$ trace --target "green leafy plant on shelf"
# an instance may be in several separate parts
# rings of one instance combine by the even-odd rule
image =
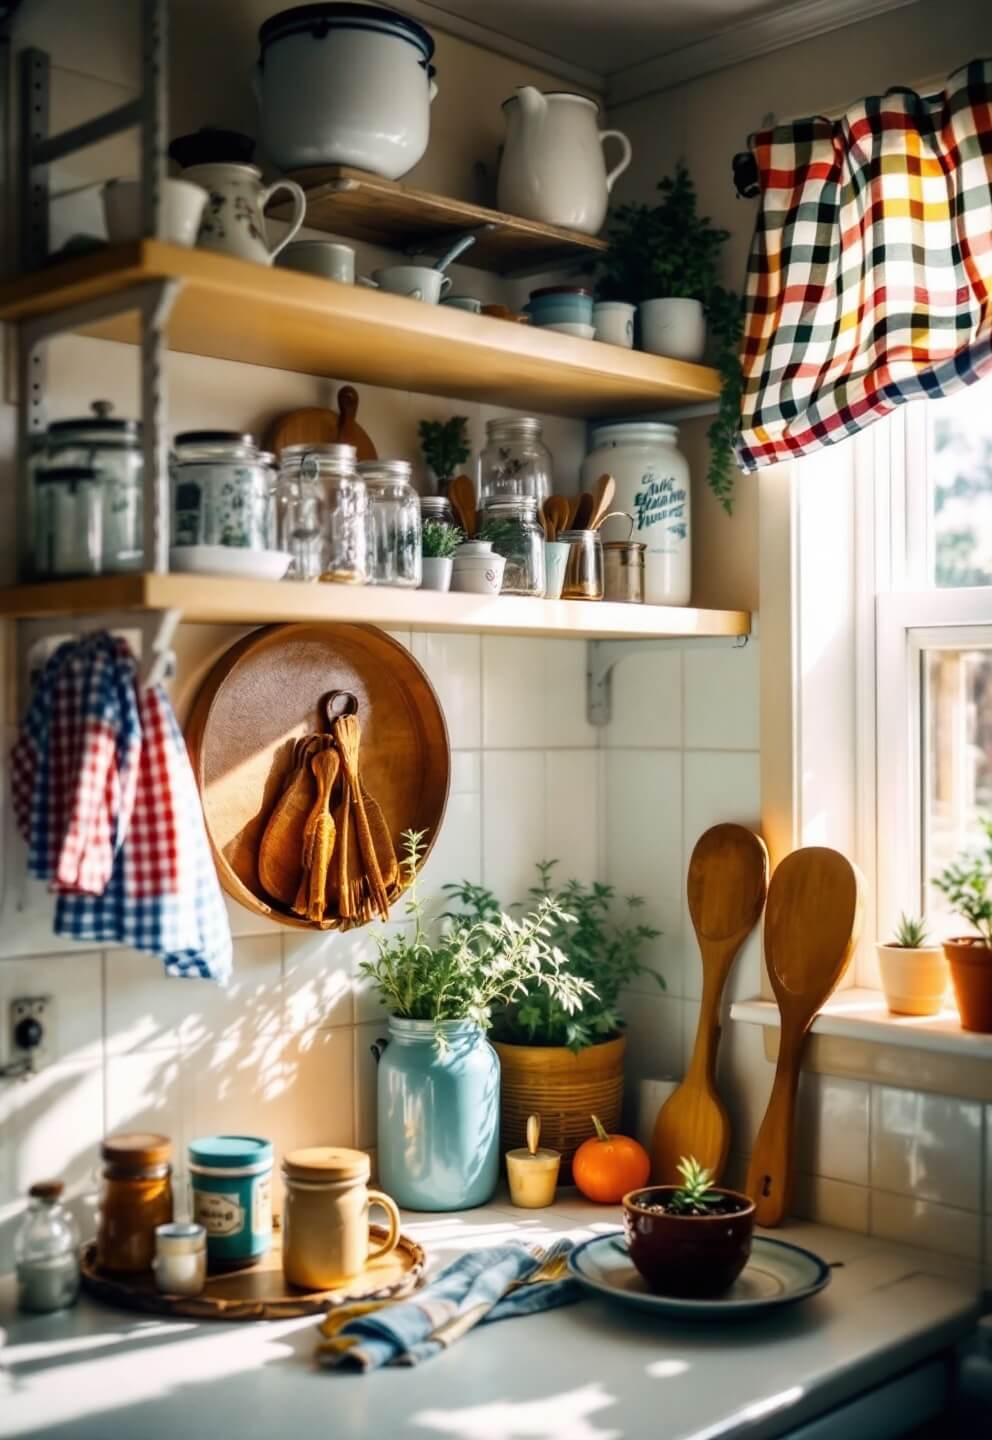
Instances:
[[[450,558],[465,539],[464,534],[460,528],[448,522],[431,519],[423,521],[421,543],[422,555],[427,558]]]
[[[892,947],[910,949],[919,949],[927,946],[929,937],[925,920],[921,917],[911,917],[902,912],[896,929],[895,938],[888,942]]]
[[[564,1014],[575,1014],[592,988],[574,972],[553,940],[557,927],[569,920],[556,899],[548,894],[518,921],[498,911],[472,916],[443,914],[434,922],[418,892],[417,873],[425,832],[405,831],[403,864],[409,878],[405,912],[412,924],[396,934],[373,934],[377,956],[360,961],[359,973],[374,984],[391,1014],[400,1018],[431,1021],[469,1020],[488,1031],[495,1010],[500,1012],[534,993],[545,993]],[[437,1030],[437,1045],[444,1049],[443,1032]]]
[[[743,324],[740,297],[719,284],[719,261],[729,233],[698,213],[695,186],[686,166],[680,162],[672,175],[658,181],[661,202],[653,207],[639,202],[620,206],[612,215],[607,231],[609,248],[601,264],[597,290],[600,298],[625,300],[635,304],[655,298],[682,298],[700,300],[706,313],[711,346],[721,381],[718,415],[708,430],[711,457],[706,481],[728,515],[732,512],[735,473],[734,446],[739,427],[741,391],[740,343]]]
[[[720,1204],[723,1198],[713,1187],[714,1178],[710,1170],[702,1165],[693,1157],[682,1157],[677,1168],[683,1182],[666,1200],[666,1209],[668,1213],[686,1215],[708,1215],[713,1206]]]
[[[440,485],[445,488],[453,477],[469,458],[470,454],[467,431],[468,419],[463,416],[454,416],[446,421],[421,420],[418,425],[418,432],[422,453],[426,463],[434,473]]]
[[[972,925],[985,945],[992,947],[992,895],[989,890],[992,885],[992,819],[982,819],[980,823],[985,835],[985,842],[980,850],[966,852],[959,856],[932,880],[933,885],[946,896],[953,910]]]
[[[662,932],[636,918],[643,901],[637,896],[623,898],[624,913],[617,917],[618,899],[614,887],[596,882],[589,886],[573,879],[556,891],[552,882],[556,860],[537,863],[538,883],[528,891],[528,905],[548,906],[549,942],[564,956],[568,974],[582,986],[581,1004],[567,1009],[549,988],[529,983],[503,1009],[496,1022],[497,1036],[508,1043],[547,1046],[566,1046],[574,1052],[615,1036],[625,1025],[619,1008],[620,994],[633,979],[647,974],[664,990],[664,978],[643,964],[643,948]],[[499,901],[489,889],[464,881],[442,887],[451,899],[461,906],[460,915],[492,923],[502,912]],[[510,910],[525,908],[518,902]]]

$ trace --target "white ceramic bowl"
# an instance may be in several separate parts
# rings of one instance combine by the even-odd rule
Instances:
[[[266,580],[280,580],[285,576],[292,558],[288,552],[262,551],[247,548],[218,545],[173,546],[170,550],[170,570],[175,572],[220,575]]]
[[[165,240],[191,249],[195,244],[202,215],[209,193],[201,186],[186,179],[165,179],[162,198]],[[120,243],[139,238],[142,234],[141,211],[141,181],[117,179],[108,182],[103,189],[104,214],[110,243]]]

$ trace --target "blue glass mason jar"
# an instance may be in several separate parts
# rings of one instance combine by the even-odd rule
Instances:
[[[485,1204],[495,1191],[499,1170],[500,1067],[497,1055],[476,1023],[469,1021],[432,1022],[389,1017],[389,1042],[382,1053],[378,1073],[378,1172],[380,1186],[403,1208],[419,1211],[443,1211],[469,1208]],[[444,1036],[444,1046],[437,1045],[436,1030]]]

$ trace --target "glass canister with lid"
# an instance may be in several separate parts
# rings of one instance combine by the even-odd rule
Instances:
[[[102,1142],[103,1176],[97,1237],[97,1263],[103,1270],[131,1273],[150,1269],[154,1258],[156,1228],[173,1220],[171,1142],[167,1137],[152,1133],[137,1132],[112,1135]]]
[[[196,546],[212,546],[263,551],[275,549],[274,510],[271,471],[251,434],[222,430],[187,431],[175,436],[172,460],[173,524],[171,541],[173,550]]]
[[[356,452],[353,446],[337,444],[301,444],[286,447],[281,451],[277,503],[280,533],[280,547],[291,555],[289,578],[359,584],[369,583],[369,508],[367,487],[356,471]]]
[[[79,1236],[72,1215],[60,1204],[64,1186],[58,1180],[33,1183],[29,1191],[29,1207],[15,1238],[15,1260],[19,1308],[26,1311],[46,1313],[66,1308],[75,1303],[80,1285]]]
[[[486,422],[486,444],[480,453],[478,465],[479,495],[482,502],[491,499],[530,496],[539,504],[551,493],[553,464],[551,453],[543,442],[541,421],[533,417],[501,417]]]
[[[401,460],[362,461],[356,469],[367,487],[369,503],[370,580],[372,584],[415,588],[420,585],[422,576],[421,551],[421,512],[418,497],[411,484],[412,466]]]
[[[691,512],[689,464],[677,447],[678,427],[667,423],[630,421],[599,426],[593,433],[593,448],[582,467],[582,486],[590,490],[597,476],[607,471],[616,478],[615,507],[634,516],[636,540],[645,543],[644,598],[648,604],[689,605],[691,596]]]
[[[36,473],[32,520],[33,538],[33,574],[40,579],[92,576],[102,573],[103,499],[100,472],[91,466],[58,466],[40,470]]]
[[[545,592],[545,548],[544,533],[537,519],[537,500],[529,495],[486,500],[479,528],[480,538],[491,542],[495,553],[506,559],[501,588],[502,594],[542,597]]]
[[[100,540],[96,567],[76,568],[72,573],[114,573],[141,570],[143,562],[143,465],[141,422],[114,416],[112,403],[101,400],[93,402],[91,415],[52,422],[29,462],[29,516],[36,567],[39,554],[51,553],[51,543],[39,545],[41,487],[52,470],[85,468],[95,471],[98,485]],[[70,532],[74,523],[71,517],[58,518],[53,549],[78,552],[79,538],[61,527],[68,526]],[[69,573],[66,569],[35,569],[39,578]],[[48,523],[53,519],[50,509],[43,516]]]

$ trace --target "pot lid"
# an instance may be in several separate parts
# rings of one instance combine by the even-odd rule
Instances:
[[[57,466],[38,471],[35,476],[35,485],[56,484],[63,484],[74,486],[83,482],[97,483],[100,478],[100,471],[96,468],[88,466]]]
[[[314,3],[294,7],[270,17],[261,26],[259,32],[262,64],[266,46],[294,34],[310,34],[317,39],[323,39],[332,28],[343,28],[371,30],[405,39],[420,51],[424,61],[431,61],[435,47],[432,35],[415,20],[397,11],[378,5],[355,3]]]
[[[260,1137],[236,1135],[231,1136],[219,1135],[200,1138],[190,1142],[188,1146],[188,1154],[191,1162],[205,1167],[236,1168],[271,1163],[273,1154],[272,1142]]]
[[[174,138],[168,148],[168,155],[184,169],[201,164],[232,163],[247,164],[251,162],[255,147],[255,139],[239,132],[208,126],[201,128],[194,133]]]
[[[254,448],[254,438],[251,434],[224,430],[197,430],[176,434],[174,441],[175,446],[201,446],[228,445],[249,448]]]
[[[575,285],[564,284],[538,288],[530,293],[530,299],[534,300],[542,297],[556,295],[576,295],[591,298],[593,293],[591,288]]]
[[[112,415],[113,404],[105,399],[92,402],[90,415],[51,422],[47,428],[48,437],[65,439],[72,433],[85,431],[88,435],[137,442],[141,434],[141,423],[135,420],[119,418]]]
[[[365,1152],[343,1147],[311,1147],[287,1153],[283,1162],[283,1174],[288,1179],[321,1182],[332,1182],[350,1179],[367,1180],[370,1175],[370,1158]]]
[[[123,1165],[140,1168],[168,1163],[171,1157],[172,1143],[168,1137],[152,1132],[134,1132],[111,1135],[102,1142],[101,1153],[104,1160]]]

